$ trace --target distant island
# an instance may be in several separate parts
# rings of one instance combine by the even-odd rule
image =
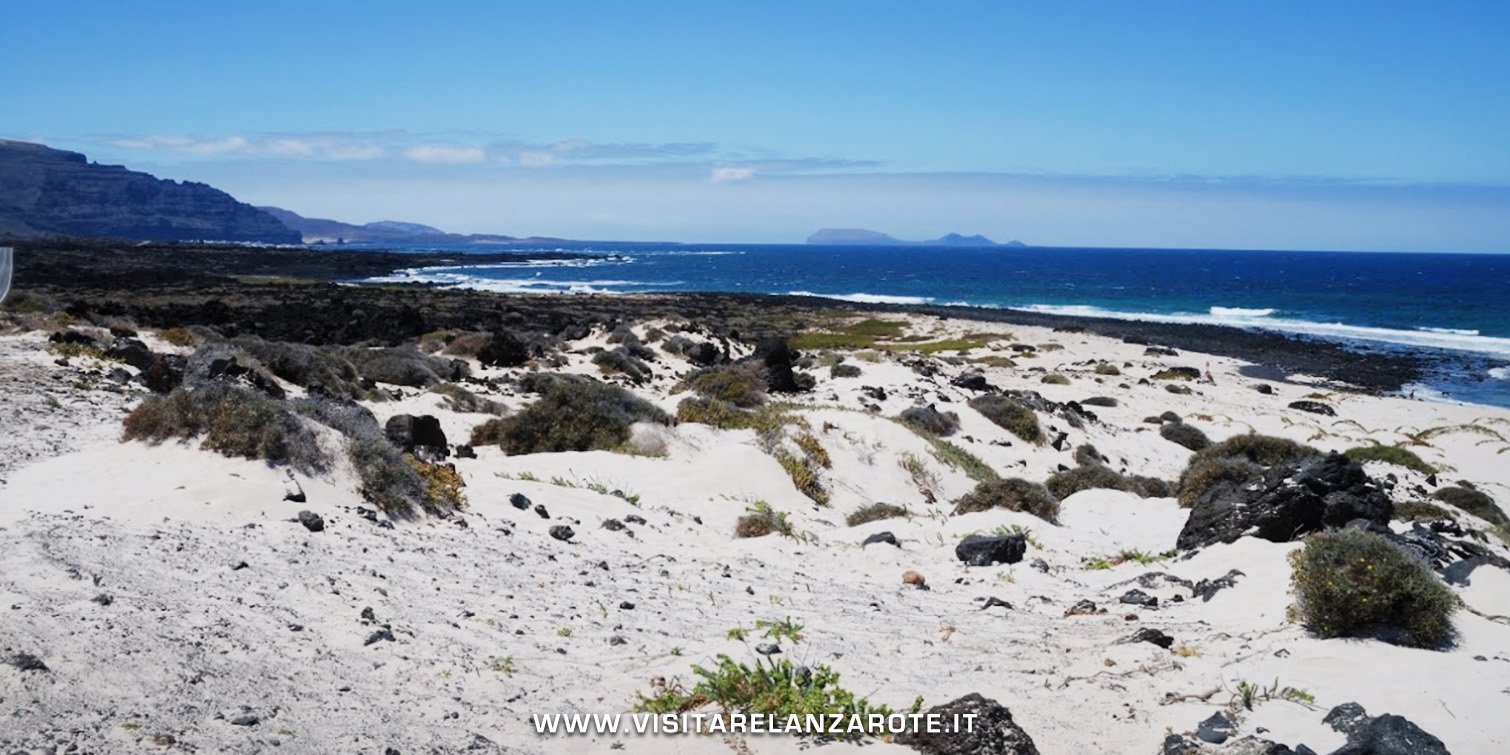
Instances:
[[[901,240],[884,233],[867,229],[849,228],[826,228],[815,232],[807,238],[806,243],[817,245],[857,245],[876,246],[907,245],[911,246],[1006,247],[1022,247],[1026,246],[1023,242],[1016,240],[998,243],[982,235],[966,236],[952,232],[932,240],[915,241]]]

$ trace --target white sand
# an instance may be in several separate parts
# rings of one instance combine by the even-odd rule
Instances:
[[[1006,704],[1043,753],[1155,752],[1166,734],[1227,708],[1239,680],[1306,690],[1316,703],[1264,701],[1242,714],[1242,732],[1327,752],[1343,741],[1319,722],[1331,705],[1358,701],[1373,714],[1400,713],[1463,754],[1510,749],[1510,622],[1459,611],[1455,620],[1460,639],[1447,651],[1405,649],[1370,640],[1317,640],[1286,620],[1289,552],[1298,546],[1249,539],[1150,566],[1087,570],[1083,562],[1127,549],[1159,553],[1172,547],[1187,513],[1170,500],[1095,489],[1064,500],[1060,526],[1003,510],[948,517],[951,502],[974,484],[934,458],[927,443],[897,423],[862,411],[861,386],[881,386],[883,416],[893,416],[920,398],[961,415],[963,428],[953,439],[1007,475],[1042,481],[1079,445],[1093,442],[1114,468],[1172,480],[1189,453],[1140,420],[1170,409],[1217,440],[1253,429],[1337,450],[1436,427],[1473,423],[1510,434],[1510,411],[1448,403],[1379,398],[1296,384],[1275,384],[1277,396],[1254,391],[1239,363],[1205,355],[1145,358],[1142,346],[1039,329],[1013,328],[1018,341],[1065,347],[1000,369],[941,364],[944,372],[925,379],[900,363],[849,361],[865,371],[861,378],[829,379],[798,400],[834,466],[823,474],[833,502],[814,506],[748,432],[686,425],[668,431],[667,458],[643,458],[605,452],[505,456],[496,447],[457,461],[471,504],[460,520],[401,523],[388,530],[355,515],[361,502],[350,469],[318,478],[296,475],[305,505],[285,502],[286,472],[188,447],[117,442],[127,392],[49,389],[61,405],[39,415],[43,393],[34,388],[70,384],[87,365],[55,366],[36,335],[0,337],[0,377],[19,378],[0,400],[0,656],[29,651],[45,661],[48,674],[0,667],[0,742],[39,747],[76,741],[88,751],[127,752],[157,749],[154,734],[203,752],[795,752],[803,743],[784,737],[538,737],[528,727],[528,716],[554,712],[625,712],[656,676],[691,683],[690,667],[718,654],[752,655],[726,631],[758,620],[790,618],[805,628],[790,657],[842,671],[845,686],[897,708],[922,695],[930,706],[973,691]],[[947,381],[969,367],[999,387],[1034,389],[1053,400],[1116,397],[1118,408],[1090,407],[1103,421],[1081,431],[1056,418],[1040,418],[1070,437],[1062,452],[1015,439],[962,404],[970,395]],[[1443,433],[1412,449],[1455,470],[1443,477],[1470,480],[1510,503],[1510,456],[1504,443],[1474,432]],[[953,556],[953,545],[967,533],[1014,525],[1029,528],[1037,545],[1022,564],[966,569]],[[1162,598],[1156,611],[1117,604],[1117,598],[1150,570],[1190,580],[1247,575],[1206,603],[1169,584],[1143,589]],[[434,413],[454,443],[486,417],[446,411],[438,396],[407,391],[405,399],[371,406],[380,421],[396,413]],[[1483,567],[1459,592],[1480,615],[1510,615],[1510,574]],[[757,499],[788,514],[802,538],[732,536],[735,520]],[[1170,364],[1205,367],[1217,376],[1187,397],[1136,380]],[[846,528],[843,516],[879,500],[905,505],[918,515]],[[640,391],[672,409],[681,396],[668,393],[688,365],[668,356],[657,367],[660,378]],[[904,452],[925,460],[940,502],[929,506],[897,460]],[[1120,641],[1141,626],[1172,634],[1185,654]],[[1334,419],[1283,409],[1319,389],[1340,414]],[[1000,326],[915,318],[917,331],[948,334]],[[377,626],[360,620],[363,607],[391,626],[396,641],[362,645]],[[325,533],[307,533],[294,514],[308,508],[326,518]],[[600,528],[604,519],[644,516],[632,535]],[[508,505],[516,491],[548,509],[550,520]],[[1065,617],[1065,610],[1083,598],[1109,609],[1100,615]],[[1088,360],[1125,364],[1122,377],[1095,376]],[[882,529],[895,533],[902,547],[857,544]],[[1369,465],[1373,474],[1396,473],[1405,488],[1421,475],[1385,465]],[[547,537],[551,525],[571,524],[576,540],[568,545]],[[1041,385],[1039,367],[1071,377],[1070,386]],[[905,570],[926,575],[930,591],[900,584]],[[261,719],[253,726],[231,725],[247,711]],[[979,607],[994,595],[1014,609]],[[529,397],[494,395],[516,409]],[[619,490],[638,504],[589,488]],[[910,751],[884,743],[867,752]]]

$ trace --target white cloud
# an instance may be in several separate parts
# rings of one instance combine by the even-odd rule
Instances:
[[[754,168],[742,167],[717,167],[712,170],[709,180],[715,183],[729,183],[746,181],[755,176]]]
[[[405,156],[417,162],[455,164],[464,164],[481,162],[485,157],[484,151],[480,148],[474,147],[455,147],[443,145],[424,144],[413,147],[405,151]]]
[[[556,153],[548,151],[531,150],[522,152],[518,156],[518,160],[521,165],[528,167],[546,167],[555,163],[556,159]]]
[[[200,156],[244,155],[339,161],[377,159],[387,154],[387,150],[381,146],[346,137],[325,135],[248,137],[234,136],[206,139],[191,136],[153,134],[112,139],[107,141],[109,145],[124,149],[165,151]]]

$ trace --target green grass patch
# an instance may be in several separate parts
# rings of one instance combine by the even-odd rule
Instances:
[[[1413,452],[1402,447],[1394,446],[1373,445],[1347,449],[1344,453],[1348,458],[1361,462],[1375,461],[1388,463],[1403,467],[1429,475],[1438,471],[1435,466],[1423,460]]]

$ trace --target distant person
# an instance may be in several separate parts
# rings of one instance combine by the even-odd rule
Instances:
[[[0,247],[0,303],[3,303],[9,291],[12,277],[14,253],[12,247]]]
[[[1214,384],[1214,377],[1211,371],[1210,365],[1209,361],[1205,363],[1205,380],[1207,383]]]

